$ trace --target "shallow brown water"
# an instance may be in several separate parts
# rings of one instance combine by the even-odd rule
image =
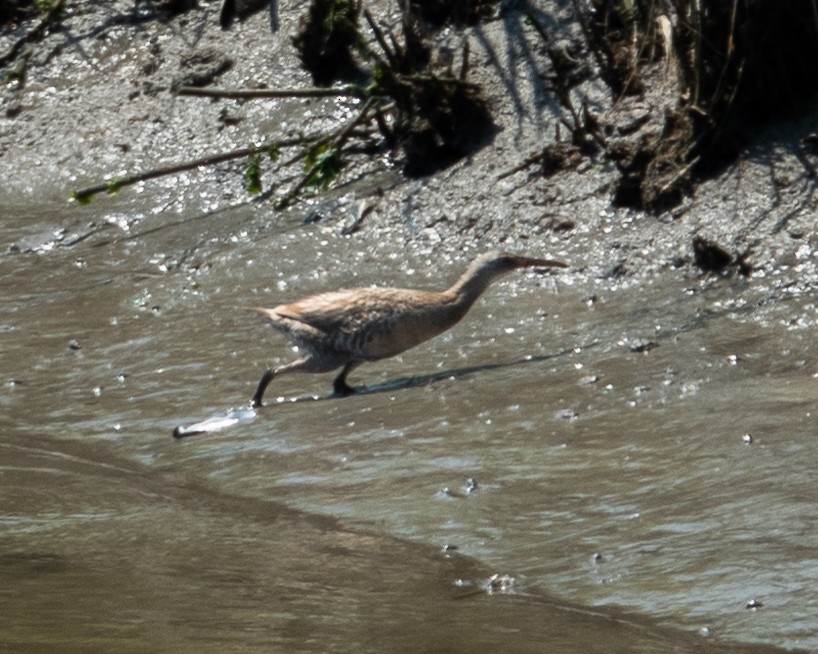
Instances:
[[[721,647],[718,639],[815,648],[815,535],[811,409],[817,373],[810,355],[815,306],[798,295],[771,302],[766,280],[695,280],[673,272],[653,281],[596,282],[588,272],[519,276],[497,285],[456,330],[398,359],[361,367],[350,381],[372,391],[341,400],[325,400],[331,376],[281,378],[268,391],[269,404],[253,419],[222,432],[173,441],[171,428],[243,405],[267,362],[291,357],[282,339],[249,318],[244,306],[287,299],[322,288],[376,282],[420,285],[439,285],[423,257],[398,262],[323,237],[324,225],[287,227],[250,238],[248,215],[235,211],[226,222],[203,217],[136,237],[111,229],[69,247],[57,224],[81,224],[91,210],[116,215],[116,200],[54,216],[58,207],[12,206],[1,237],[16,246],[0,260],[3,438],[0,574],[3,578],[1,643],[12,651],[271,651],[470,651],[485,645],[507,651],[690,651]],[[493,572],[515,578],[509,594],[488,594],[484,583]],[[577,608],[562,602],[626,609],[629,617]],[[464,264],[457,260],[445,275],[449,282]],[[471,476],[480,486],[470,494],[462,488]],[[755,598],[764,608],[745,608]]]

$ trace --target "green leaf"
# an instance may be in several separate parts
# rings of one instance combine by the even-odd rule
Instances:
[[[244,173],[245,183],[245,187],[248,193],[253,194],[257,194],[262,191],[261,176],[261,152],[256,152],[249,156],[249,161]]]
[[[117,194],[120,189],[127,184],[127,178],[111,178],[105,182],[106,187],[106,191],[109,195],[113,195]]]
[[[308,174],[304,187],[315,190],[323,190],[341,173],[342,165],[340,151],[329,143],[325,142],[318,144],[309,150],[305,156],[304,167]]]
[[[92,192],[86,192],[72,191],[69,196],[76,201],[81,205],[86,205],[90,204],[96,194]]]
[[[266,148],[266,152],[270,159],[273,164],[279,159],[281,155],[281,150],[278,144],[272,144]]]

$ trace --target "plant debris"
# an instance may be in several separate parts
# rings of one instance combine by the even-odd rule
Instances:
[[[702,3],[697,0],[669,0],[661,4],[647,0],[591,0],[587,11],[574,4],[586,40],[585,58],[592,59],[612,94],[610,115],[615,118],[623,106],[627,117],[629,98],[651,98],[657,109],[632,129],[613,128],[616,137],[598,141],[605,156],[617,164],[621,177],[613,192],[613,204],[660,213],[676,206],[693,191],[697,182],[717,173],[734,161],[760,121],[792,112],[816,94],[818,83],[812,62],[818,58],[818,24],[814,0],[797,0],[787,3],[753,0],[729,3]],[[549,77],[556,95],[573,119],[566,122],[578,144],[588,137],[587,124],[579,121],[572,94],[579,65],[568,65],[584,58],[575,51],[570,57],[548,45],[553,72]],[[549,37],[528,11],[528,15],[547,42]],[[663,79],[665,85],[657,89],[647,80]]]
[[[746,260],[752,252],[748,250],[740,254],[734,255],[715,242],[697,235],[693,240],[694,264],[704,272],[722,274],[729,273],[735,270],[747,278],[752,272],[752,265]]]
[[[482,20],[490,19],[495,13],[499,0],[409,0],[409,12],[420,19],[433,28],[440,28],[448,24],[460,27],[475,25]]]
[[[315,86],[328,86],[340,78],[350,79],[359,78],[360,72],[353,57],[353,50],[362,41],[358,30],[359,4],[353,0],[312,0],[306,15],[301,21],[298,33],[292,40],[306,69],[311,75]]]

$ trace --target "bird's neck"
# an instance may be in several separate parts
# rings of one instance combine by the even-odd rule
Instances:
[[[470,267],[446,293],[450,296],[452,301],[465,312],[469,309],[472,305],[485,291],[492,283],[504,275],[508,271],[499,271],[496,269],[489,269],[482,267],[476,268]]]

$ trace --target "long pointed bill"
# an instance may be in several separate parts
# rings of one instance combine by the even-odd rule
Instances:
[[[563,268],[568,268],[569,264],[560,261],[548,259],[531,258],[522,256],[515,256],[514,261],[515,267],[520,268],[524,267],[543,268],[550,268],[554,267]]]

